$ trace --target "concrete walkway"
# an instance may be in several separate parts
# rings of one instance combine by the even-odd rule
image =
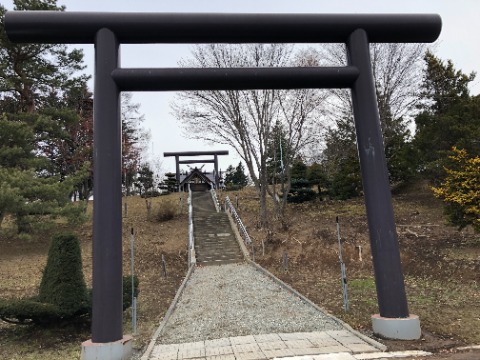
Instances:
[[[353,330],[346,324],[328,314],[256,264],[258,275],[252,275],[253,267],[240,264],[236,265],[232,264],[203,268],[197,271],[191,268],[171,306],[141,360],[263,360],[272,359],[295,360],[383,360],[399,356],[404,358],[406,354],[385,353],[385,346]],[[264,304],[254,301],[262,299],[262,292],[271,287],[277,294],[263,296],[268,301]],[[312,312],[317,312],[322,316],[318,319],[315,314],[305,317],[301,310],[303,306],[310,307]],[[271,305],[275,307],[272,315],[262,317],[262,310],[267,312]],[[296,332],[290,325],[303,322],[302,328]],[[429,353],[413,352],[406,356],[422,356]],[[207,276],[205,281],[199,283],[199,276],[204,272]],[[255,278],[260,276],[261,286],[255,287]],[[236,293],[250,300],[237,299]],[[210,215],[203,208],[201,216]],[[286,311],[292,314],[293,318],[287,318]],[[289,310],[282,309],[284,301]],[[224,324],[220,327],[211,325],[216,323]],[[197,206],[204,202],[198,198]],[[236,270],[241,276],[234,277]],[[209,327],[201,322],[207,320]],[[264,274],[272,279],[263,279]],[[200,227],[201,221],[198,221],[196,227]],[[277,295],[284,292],[286,297]],[[246,281],[248,286],[241,285]],[[333,328],[330,323],[337,324]],[[209,274],[213,271],[219,274]],[[292,302],[291,297],[297,299]]]
[[[362,359],[362,357],[352,357],[351,354],[380,352],[378,348],[360,338],[348,330],[341,330],[337,331],[312,332],[304,333],[287,333],[254,335],[233,337],[189,343],[162,345],[156,345],[152,351],[150,359],[168,360],[193,359],[224,360],[260,360],[311,355],[307,359],[311,359],[312,355],[331,354],[341,354],[340,359]]]

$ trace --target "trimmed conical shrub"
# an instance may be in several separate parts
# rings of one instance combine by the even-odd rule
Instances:
[[[54,304],[59,309],[59,314],[63,317],[67,317],[88,311],[89,305],[89,299],[82,268],[82,262],[80,246],[78,238],[72,234],[66,234],[54,236],[49,250],[47,262],[43,275],[39,291],[38,301],[42,303]]]
[[[82,262],[79,242],[75,234],[57,235],[52,240],[38,295],[34,297],[25,299],[0,299],[0,319],[10,323],[19,324],[55,324],[66,320],[70,321],[75,318],[89,319],[91,312],[91,305],[92,290],[86,288],[82,268]],[[123,310],[131,306],[131,288],[132,282],[130,276],[124,276],[123,281]],[[134,280],[135,296],[138,296],[138,279],[135,275]]]

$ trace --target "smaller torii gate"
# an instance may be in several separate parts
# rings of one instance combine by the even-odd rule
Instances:
[[[214,163],[214,170],[215,186],[218,190],[219,185],[218,156],[223,155],[227,155],[229,154],[228,150],[219,150],[215,151],[197,151],[175,152],[164,152],[164,157],[175,157],[176,167],[176,176],[177,184],[180,184],[180,164],[210,163]],[[180,160],[181,156],[185,157],[206,156],[213,156],[213,159],[184,160]]]

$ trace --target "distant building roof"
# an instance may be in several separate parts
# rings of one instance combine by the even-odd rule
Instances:
[[[186,174],[181,174],[180,177],[180,186],[185,185],[183,184],[190,182],[193,178],[198,178],[203,182],[210,184],[215,184],[214,174],[212,173],[203,172],[199,169],[198,168],[194,168],[191,172],[185,175]]]

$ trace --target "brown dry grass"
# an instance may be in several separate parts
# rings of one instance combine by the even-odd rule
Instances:
[[[287,206],[288,230],[274,227],[271,233],[256,228],[258,208],[258,200],[252,188],[239,192],[240,214],[256,244],[256,260],[319,305],[361,331],[370,334],[370,315],[378,311],[369,246],[368,232],[363,200],[316,202]],[[415,348],[439,350],[463,343],[480,343],[480,312],[478,308],[480,293],[478,278],[480,267],[480,240],[469,228],[461,232],[445,225],[440,202],[433,198],[424,184],[420,184],[393,198],[404,267],[410,311],[420,316],[424,333],[421,342],[386,342],[391,349]],[[130,228],[134,227],[136,235],[136,269],[140,279],[137,348],[144,346],[161,320],[186,272],[187,215],[185,206],[182,214],[171,221],[158,223],[147,220],[147,209],[144,200],[137,197],[126,198],[128,206],[128,217],[124,218],[124,272],[129,274]],[[73,359],[79,356],[81,342],[90,336],[89,329],[81,326],[70,326],[49,329],[22,327],[0,324],[0,359]],[[0,239],[0,288],[3,297],[16,297],[33,295],[38,287],[48,248],[48,239],[18,240],[9,235]],[[343,312],[335,217],[339,215],[348,281],[351,312],[347,314]],[[91,282],[91,223],[86,223],[80,232],[86,279]],[[152,199],[152,217],[159,202],[168,201],[178,205],[178,194]],[[168,277],[162,278],[160,262],[162,253],[166,256]],[[126,311],[124,321],[124,333],[131,333],[130,312]],[[285,251],[289,258],[288,270],[283,268],[282,261]],[[266,255],[261,255],[261,239],[266,240]],[[358,245],[363,247],[363,262],[358,259]],[[234,199],[235,192],[221,194],[222,200],[226,194]]]
[[[239,192],[240,204],[240,214],[256,244],[256,261],[321,306],[359,330],[371,335],[371,315],[378,312],[366,217],[363,199],[354,199],[346,201],[318,201],[296,205],[290,204],[286,208],[287,230],[273,223],[273,231],[267,232],[256,228],[258,207],[254,192],[247,190]],[[422,324],[423,340],[415,342],[386,342],[391,349],[414,348],[439,350],[463,343],[480,344],[480,311],[478,307],[480,296],[480,237],[470,229],[459,231],[445,224],[441,203],[432,196],[427,184],[416,184],[402,193],[394,196],[394,208],[398,229],[402,260],[406,281],[406,289],[411,313],[419,315]],[[343,310],[335,217],[339,215],[344,259],[346,266],[350,305],[350,311],[347,315]],[[288,270],[284,268],[282,259],[285,253],[289,254]],[[359,261],[358,246],[363,248],[363,261]],[[265,241],[266,254],[262,256],[261,240]]]
[[[186,273],[186,245],[188,237],[187,210],[184,205],[181,215],[178,205],[178,193],[151,199],[153,216],[161,204],[167,202],[173,205],[177,214],[173,220],[160,222],[154,221],[152,215],[148,221],[145,200],[138,197],[123,198],[127,204],[128,216],[123,218],[123,236],[124,274],[130,274],[130,228],[134,227],[135,237],[135,271],[140,280],[140,292],[138,300],[137,321],[137,333],[134,346],[138,349],[147,344],[152,334],[162,319]],[[21,327],[0,323],[0,359],[79,359],[81,342],[87,340],[91,335],[87,324],[74,324],[50,328]],[[34,295],[38,289],[48,250],[48,236],[44,235],[23,241],[15,238],[7,227],[2,234],[8,234],[0,239],[0,270],[1,276],[0,285],[1,297],[24,297]],[[91,286],[92,239],[91,220],[78,231],[81,244],[85,278],[88,286]],[[128,309],[124,315],[124,333],[131,333],[131,313]],[[161,264],[162,253],[165,257],[167,268],[167,277],[163,278]],[[88,212],[91,218],[92,204],[89,204]],[[64,230],[60,224],[56,231]]]

